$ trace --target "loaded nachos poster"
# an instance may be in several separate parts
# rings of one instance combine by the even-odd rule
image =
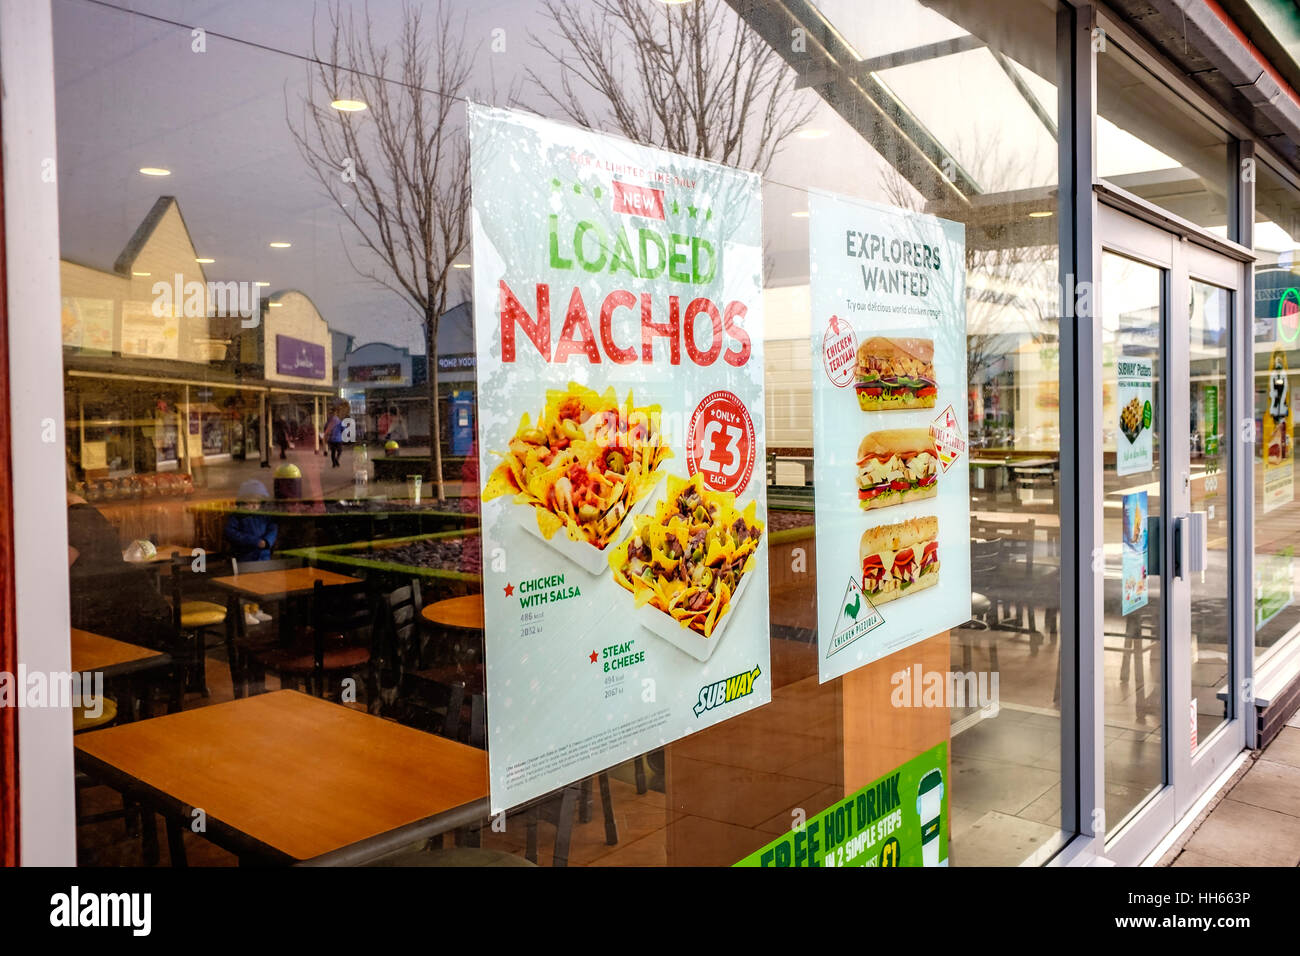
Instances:
[[[809,198],[813,368],[814,475],[817,531],[819,675],[822,683],[970,619],[970,522],[968,468],[964,226],[935,217],[844,198],[813,193]]]
[[[481,477],[486,676],[492,811],[509,808],[769,701],[760,185],[756,176],[508,110],[470,107],[475,330],[479,380],[478,451]]]

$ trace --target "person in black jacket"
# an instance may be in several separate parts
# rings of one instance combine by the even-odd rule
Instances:
[[[78,495],[68,493],[68,549],[71,625],[75,628],[158,649],[168,649],[173,637],[171,608],[150,582],[147,572],[124,561],[116,528],[98,511]]]
[[[274,444],[278,447],[280,452],[279,456],[281,460],[286,459],[286,452],[289,444],[288,429],[287,423],[282,415],[276,417],[273,423],[273,438]]]

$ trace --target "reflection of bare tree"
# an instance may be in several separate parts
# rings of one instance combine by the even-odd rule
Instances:
[[[967,306],[967,376],[971,388],[991,382],[998,368],[1008,369],[1004,360],[1026,342],[1037,344],[1045,362],[1056,346],[1057,252],[1055,244],[1036,242],[1031,233],[1033,220],[1027,219],[1024,212],[1008,208],[1025,200],[1023,192],[1013,203],[1009,190],[1033,180],[1036,159],[1003,149],[995,136],[975,149],[958,151],[978,158],[972,175],[987,191],[960,210],[965,214],[957,216],[951,206],[944,211],[951,218],[961,218],[967,226],[966,261],[968,287]],[[890,204],[916,211],[925,209],[925,200],[897,169],[889,169],[882,178],[882,187]],[[1007,197],[1005,202],[996,201],[1000,193]]]
[[[786,139],[812,116],[816,101],[799,104],[793,76],[778,54],[718,0],[671,5],[631,0],[546,0],[556,37],[548,42],[533,36],[534,44],[558,66],[559,84],[530,70],[529,79],[572,121],[588,128],[614,130],[635,141],[765,174]]]
[[[472,52],[466,48],[463,22],[454,23],[447,2],[438,0],[432,23],[426,24],[420,6],[404,6],[400,34],[392,47],[377,39],[368,9],[360,19],[331,6],[324,47],[313,35],[313,64],[308,73],[309,88],[299,123],[286,116],[299,151],[318,181],[361,242],[361,262],[347,255],[357,273],[388,288],[413,307],[423,326],[427,356],[433,469],[439,498],[444,496],[438,394],[437,342],[439,317],[446,311],[452,262],[465,250],[469,236],[468,153],[463,124],[451,118],[468,85]],[[359,112],[341,112],[328,105],[338,99],[361,100],[368,108]]]

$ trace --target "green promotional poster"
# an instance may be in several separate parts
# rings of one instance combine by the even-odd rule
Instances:
[[[1204,390],[1204,409],[1203,413],[1204,431],[1204,452],[1206,456],[1217,456],[1219,449],[1219,394],[1217,385],[1205,385]]]
[[[1294,546],[1286,545],[1278,554],[1257,554],[1255,560],[1255,626],[1258,631],[1294,602]]]
[[[949,814],[947,795],[947,742],[919,755],[888,774],[807,819],[796,828],[734,864],[741,867],[825,867],[948,866]]]
[[[478,387],[477,450],[481,480],[486,686],[492,811],[519,804],[766,703],[772,698],[769,640],[760,182],[756,175],[511,111],[470,106],[474,305]]]

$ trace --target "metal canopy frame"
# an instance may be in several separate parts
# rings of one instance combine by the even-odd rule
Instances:
[[[815,89],[829,105],[895,167],[927,199],[965,200],[984,191],[959,162],[871,72],[867,71],[846,40],[809,0],[779,0],[759,5],[746,0],[726,1],[787,63],[804,81],[801,85]],[[944,43],[894,55],[916,54],[913,62],[945,53],[933,51]],[[806,51],[796,54],[789,40],[796,28],[806,37]],[[943,170],[953,171],[950,179]]]

